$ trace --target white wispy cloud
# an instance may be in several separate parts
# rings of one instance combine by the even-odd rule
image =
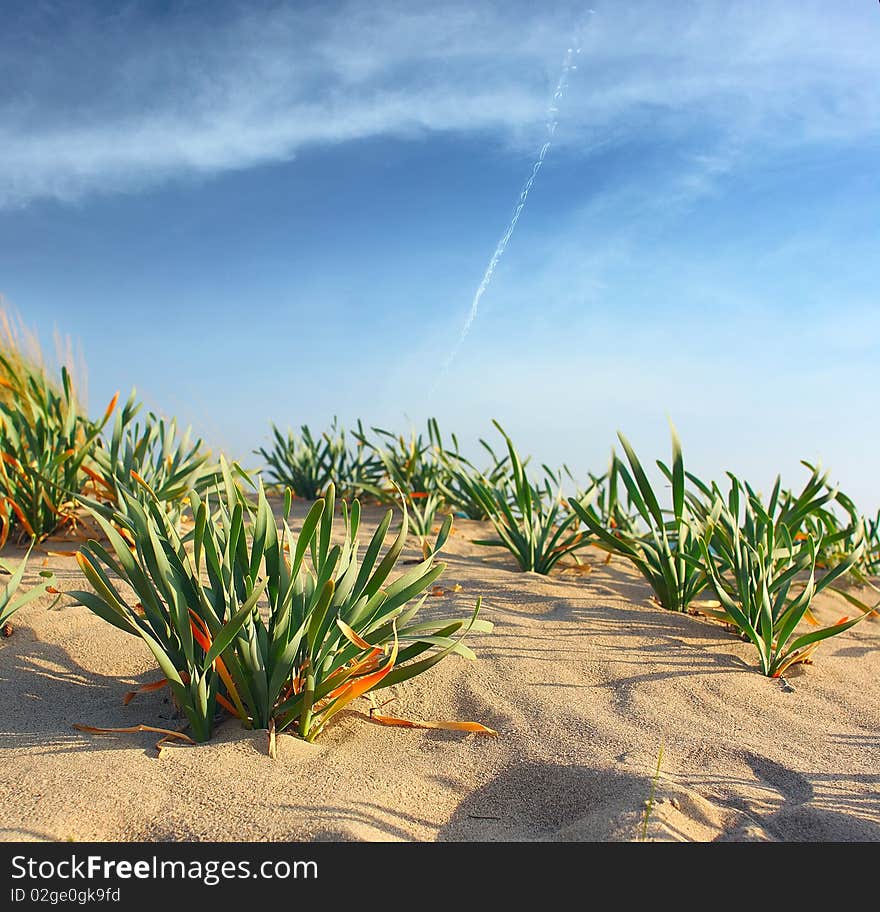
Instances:
[[[731,167],[742,149],[769,144],[853,142],[880,131],[880,59],[876,53],[880,15],[866,3],[776,2],[596,3],[592,7],[568,2],[534,7],[498,3],[366,4],[187,5],[161,19],[146,20],[138,5],[90,13],[51,3],[34,5],[6,22],[0,49],[0,207],[22,205],[39,198],[74,199],[88,193],[133,189],[178,176],[215,173],[290,159],[305,147],[380,136],[406,136],[433,132],[478,133],[515,146],[539,137],[562,57],[578,31],[582,52],[564,104],[556,142],[587,154],[597,146],[649,135],[667,143],[698,135],[711,136],[701,165],[687,172],[701,182]]]

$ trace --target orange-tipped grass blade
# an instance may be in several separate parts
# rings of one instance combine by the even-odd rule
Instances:
[[[213,666],[217,671],[233,702],[234,706],[217,693],[217,699],[225,709],[235,716],[246,722],[249,718],[230,674],[222,659],[219,655],[213,662]],[[210,650],[212,643],[206,623],[190,608],[191,627],[194,638],[207,655]]]
[[[426,721],[408,720],[396,717],[380,715],[371,712],[369,719],[382,725],[424,729],[459,731],[491,735],[498,735],[497,731],[476,722],[447,720],[441,721]]]
[[[228,693],[234,704],[233,708],[227,701],[224,707],[231,713],[247,724],[249,717],[238,692],[234,682],[222,658],[218,656],[214,661],[214,665]],[[217,697],[219,702],[222,695],[218,694]]]
[[[218,704],[219,704],[234,717],[241,717],[239,712],[221,693],[217,693],[215,697]]]
[[[108,420],[110,416],[114,410],[117,404],[119,397],[119,393],[118,390],[111,400],[106,409],[101,423],[102,427]]]
[[[32,528],[18,504],[9,497],[6,497],[1,500],[12,508],[23,527],[30,537],[37,537]]]
[[[126,692],[123,698],[123,705],[127,705],[140,694],[148,693],[157,691],[168,685],[168,680],[164,678],[158,681],[150,682],[142,685],[133,690]]]
[[[363,695],[378,685],[387,674],[392,670],[397,659],[399,648],[396,625],[393,624],[394,639],[392,649],[387,662],[376,671],[349,682],[342,689],[338,696],[322,709],[321,713],[324,717],[321,725],[322,729],[331,718],[358,697]]]
[[[103,477],[93,470],[86,466],[81,466],[81,470],[85,474],[97,485],[99,485],[105,489],[111,495],[116,496],[113,487]]]
[[[734,619],[721,607],[721,603],[716,600],[694,600],[690,602],[689,613],[706,617],[730,625],[735,625]]]
[[[798,651],[784,660],[782,664],[778,667],[772,676],[774,678],[778,678],[784,675],[787,670],[797,664],[808,663],[811,661],[811,657],[820,644],[816,642]]]
[[[135,471],[131,469],[130,474],[131,478],[148,492],[151,496],[156,497],[155,493],[148,483]]]
[[[352,670],[351,666],[347,665],[337,669],[328,676],[325,682],[326,685],[334,685],[334,689],[327,695],[330,699],[339,692],[348,682]],[[294,694],[299,694],[305,689],[306,677],[304,673],[296,676],[292,681],[291,688]]]
[[[108,727],[97,727],[74,723],[73,727],[78,730],[92,734],[121,733],[154,732],[162,735],[168,739],[178,739],[191,744],[195,744],[194,740],[183,732],[145,725],[137,725],[133,726],[112,728]]]
[[[562,568],[562,572],[580,574],[584,575],[592,573],[593,567],[589,563],[583,562],[576,562],[572,564],[567,564]]]
[[[382,649],[378,647],[372,647],[369,654],[360,659],[353,660],[347,668],[347,677],[358,677],[367,672],[375,671],[379,664],[379,660],[384,654]]]
[[[210,650],[211,642],[207,627],[202,619],[190,608],[191,627],[194,638],[199,645],[206,653]]]
[[[338,618],[336,622],[345,637],[352,643],[362,648],[372,650],[374,647],[353,630],[347,623]]]
[[[369,655],[351,665],[337,670],[334,674],[343,677],[343,681],[327,695],[327,700],[331,702],[342,693],[352,683],[351,679],[360,677],[373,672],[378,666],[378,661],[382,653],[382,649],[374,648]],[[328,681],[333,680],[331,675]]]
[[[59,516],[61,512],[51,499],[44,488],[41,493],[41,498],[49,508],[52,513]]]

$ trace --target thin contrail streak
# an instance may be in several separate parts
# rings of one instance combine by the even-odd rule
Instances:
[[[503,255],[514,232],[531,190],[545,159],[558,125],[558,105],[565,93],[570,72],[575,68],[574,60],[581,47],[567,48],[557,85],[547,112],[547,136],[532,167],[531,172],[522,189],[514,213],[491,258],[473,298],[471,307],[456,344],[448,355],[438,374],[430,393],[433,393],[447,372],[465,340],[477,316],[481,299],[490,284],[497,266]]]

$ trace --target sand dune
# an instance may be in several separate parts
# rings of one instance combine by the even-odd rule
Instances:
[[[592,548],[582,553],[592,573],[563,568],[548,578],[519,572],[505,554],[469,543],[487,530],[479,523],[458,519],[446,553],[449,567],[439,582],[462,589],[430,600],[426,610],[470,611],[478,594],[496,631],[471,637],[477,663],[452,656],[419,678],[381,693],[396,698],[387,711],[409,718],[478,720],[498,730],[498,737],[383,727],[369,720],[366,699],[340,717],[314,746],[282,735],[276,762],[266,755],[266,732],[245,732],[236,720],[227,721],[207,746],[168,745],[157,758],[154,733],[91,735],[73,729],[74,722],[101,726],[172,725],[178,722],[164,692],[146,694],[123,706],[126,690],[159,677],[144,646],[77,606],[48,609],[49,597],[25,608],[14,619],[14,634],[0,644],[0,679],[4,708],[0,725],[0,837],[9,840],[321,840],[636,841],[878,841],[880,832],[880,621],[869,619],[819,647],[814,664],[791,671],[788,686],[757,674],[754,648],[712,621],[663,611],[650,603],[648,586],[621,560],[606,565]],[[61,590],[83,587],[75,562],[64,556],[34,555],[29,577],[45,564],[57,570]],[[816,611],[826,622],[848,613],[842,600],[823,594]],[[380,515],[367,509],[366,524]]]

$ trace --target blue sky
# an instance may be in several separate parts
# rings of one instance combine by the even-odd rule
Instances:
[[[0,294],[46,342],[56,329],[80,346],[88,366],[89,401],[97,412],[115,391],[136,388],[148,407],[191,424],[210,445],[256,465],[250,451],[267,442],[270,426],[323,428],[332,416],[406,430],[433,415],[471,451],[497,417],[525,451],[580,473],[603,470],[619,428],[645,459],[668,455],[668,417],[680,431],[689,468],[710,477],[731,469],[765,487],[778,471],[793,486],[805,478],[799,459],[820,460],[867,511],[880,506],[877,423],[880,249],[880,7],[874,2],[783,2],[332,3],[0,3]],[[455,348],[472,299],[548,130],[547,111],[568,47],[579,47],[548,156],[465,341]]]

